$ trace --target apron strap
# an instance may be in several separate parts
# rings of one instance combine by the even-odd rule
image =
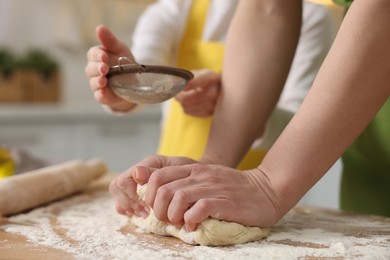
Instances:
[[[191,44],[195,41],[202,41],[203,31],[210,2],[209,0],[193,0],[193,2],[187,21],[186,29],[181,42],[180,47],[181,48],[186,45]]]

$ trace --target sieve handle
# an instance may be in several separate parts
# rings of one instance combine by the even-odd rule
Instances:
[[[130,66],[134,66],[132,67],[138,68],[142,71],[140,72],[144,71],[145,67],[145,66],[139,64],[133,60],[131,60],[127,57],[123,56],[124,57],[119,57],[118,60],[118,64],[119,72],[123,71],[122,70],[123,61],[125,61],[128,63],[125,65]]]

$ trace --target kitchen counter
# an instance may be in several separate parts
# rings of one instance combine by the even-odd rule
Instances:
[[[30,105],[26,104],[17,104],[15,105],[0,105],[0,119],[1,125],[37,124],[43,124],[47,123],[51,124],[69,122],[85,122],[83,123],[92,122],[118,122],[123,121],[123,116],[114,116],[104,111],[100,105],[84,107],[67,107],[59,105],[43,104]],[[126,116],[130,121],[149,120],[159,121],[160,116],[161,105],[149,105],[140,109],[134,113],[130,113]]]
[[[191,246],[175,238],[143,233],[130,223],[126,217],[118,215],[115,211],[113,201],[106,188],[113,175],[107,175],[93,184],[86,192],[28,212],[10,217],[0,219],[0,259],[150,259],[336,259],[390,259],[390,218],[352,213],[305,206],[298,206],[290,212],[272,229],[269,237],[256,242],[233,246],[221,247]]]

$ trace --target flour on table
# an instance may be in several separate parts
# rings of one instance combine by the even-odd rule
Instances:
[[[127,217],[119,215],[115,210],[114,201],[106,189],[102,191],[95,191],[91,194],[83,194],[42,207],[36,209],[24,214],[20,214],[6,219],[8,223],[0,225],[0,230],[22,236],[39,249],[39,245],[66,251],[76,259],[132,259],[143,260],[147,259],[178,260],[223,260],[281,259],[373,259],[386,260],[390,259],[390,221],[367,222],[363,218],[355,216],[345,217],[326,214],[297,211],[290,212],[283,221],[273,227],[271,234],[266,238],[259,241],[224,247],[193,246],[182,242],[178,239],[164,237],[153,239],[159,235],[142,234],[132,231],[127,233],[126,228],[134,228]],[[362,230],[360,235],[347,234],[357,230]],[[340,222],[345,231],[338,230]],[[170,247],[165,244],[166,240],[170,241]],[[0,249],[3,242],[0,237]]]
[[[178,238],[189,244],[198,245],[210,245],[215,246],[226,245],[241,244],[249,242],[256,241],[268,236],[269,232],[269,228],[249,227],[237,223],[222,221],[214,219],[208,219],[199,224],[196,231],[188,232],[183,228],[180,229],[173,225],[161,221],[156,218],[152,209],[151,208],[149,216],[145,220],[144,218],[135,216],[131,217],[131,222],[138,226],[143,230],[148,232],[166,236],[173,236]],[[141,199],[144,199],[146,190],[146,185],[142,185],[138,190],[138,193]]]

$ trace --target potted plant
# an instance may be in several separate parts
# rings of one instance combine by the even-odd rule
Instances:
[[[24,77],[24,87],[27,91],[28,95],[28,99],[33,102],[57,102],[60,96],[59,87],[60,84],[59,79],[59,66],[55,59],[45,52],[41,50],[37,49],[32,49],[23,56],[18,62],[18,67],[23,71]]]
[[[21,102],[24,98],[24,94],[23,88],[21,83],[22,77],[20,73],[17,68],[17,62],[15,57],[9,50],[2,48],[4,49],[0,49],[0,102]]]
[[[16,66],[16,61],[15,57],[11,54],[11,52],[5,49],[0,49],[0,72],[3,76],[4,78],[8,78],[12,73],[14,70]]]

